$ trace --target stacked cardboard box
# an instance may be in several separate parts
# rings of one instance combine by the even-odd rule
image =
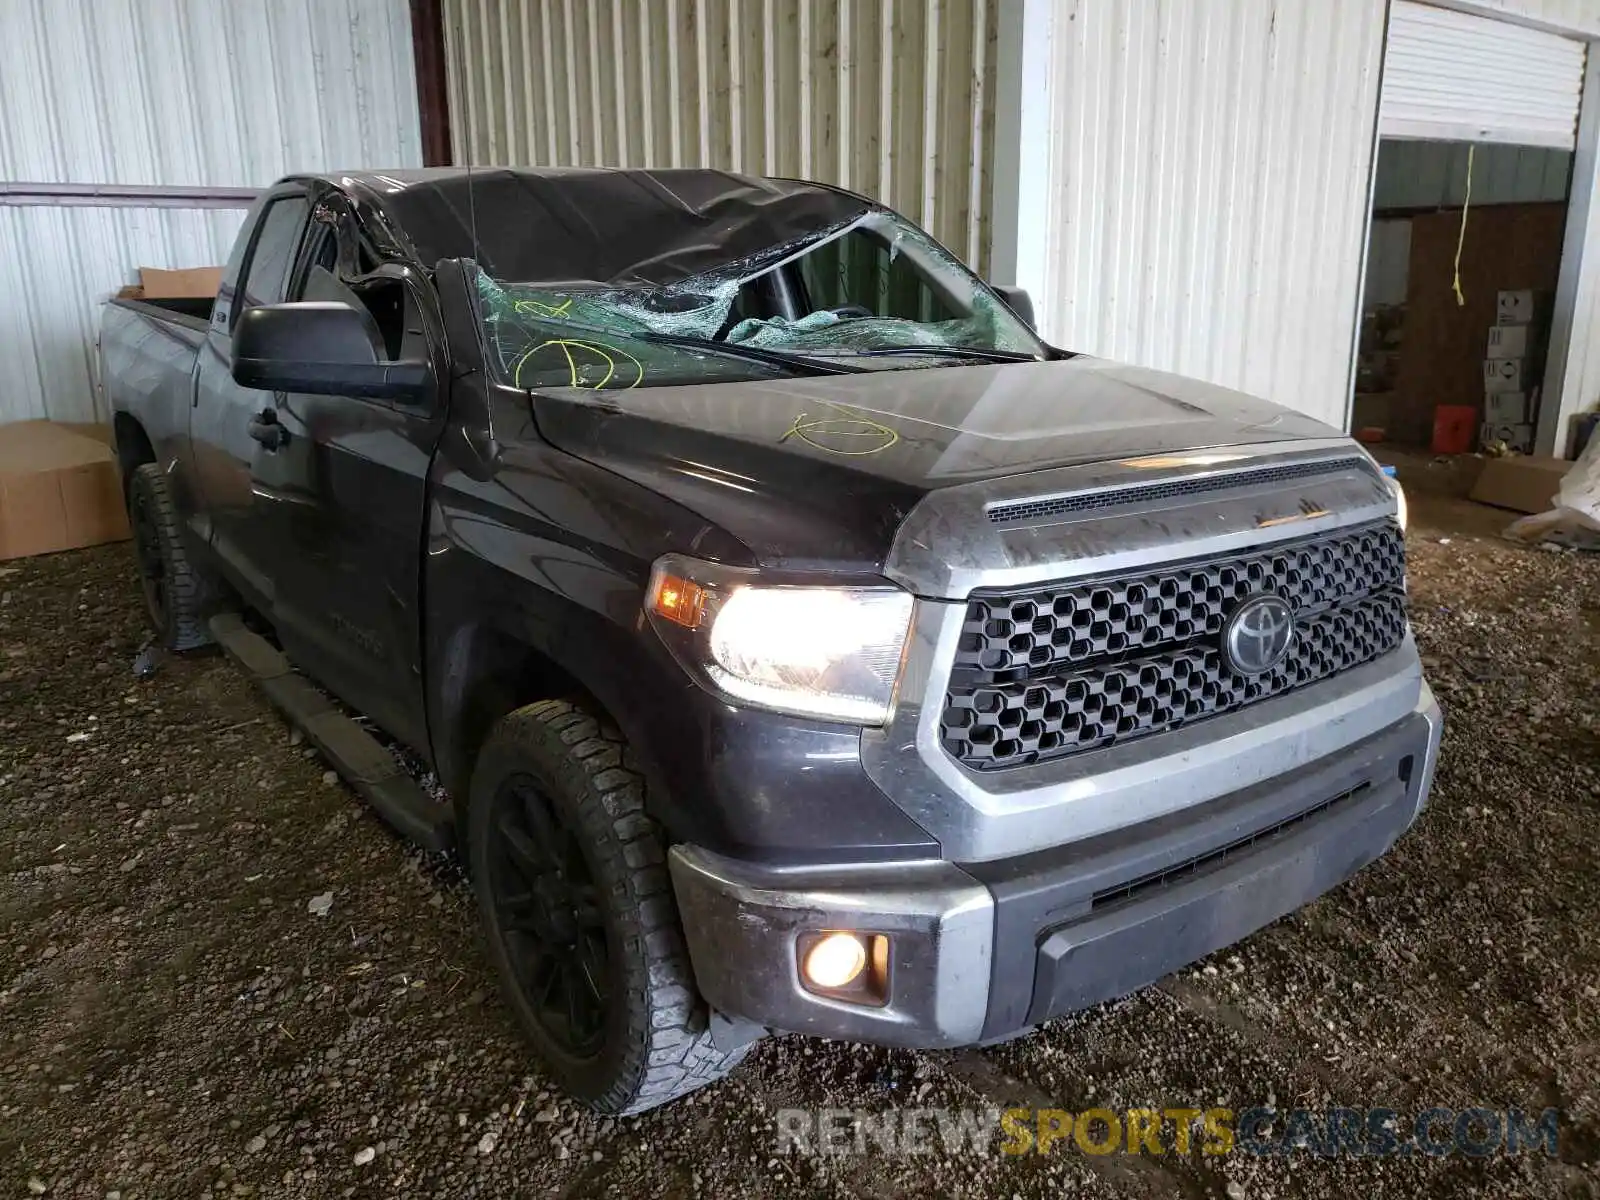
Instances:
[[[1496,324],[1489,329],[1484,364],[1484,419],[1479,438],[1484,446],[1499,443],[1523,453],[1531,453],[1543,354],[1542,307],[1536,292],[1525,289],[1498,292]]]
[[[114,451],[109,444],[110,430],[102,426],[70,426],[37,420],[0,425],[0,561],[127,538],[128,529]]]

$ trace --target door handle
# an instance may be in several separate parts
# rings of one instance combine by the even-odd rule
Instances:
[[[288,430],[278,423],[276,412],[268,408],[250,420],[248,428],[249,436],[270,450],[276,451],[288,441]]]

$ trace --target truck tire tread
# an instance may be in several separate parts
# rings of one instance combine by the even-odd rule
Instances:
[[[596,882],[622,931],[617,984],[626,987],[625,1032],[608,1077],[597,1078],[593,1089],[572,1088],[595,1109],[613,1115],[633,1115],[663,1104],[721,1078],[738,1065],[750,1047],[724,1052],[713,1046],[707,1009],[697,994],[667,867],[660,829],[644,810],[644,781],[619,730],[566,700],[541,700],[517,710],[501,720],[480,753],[469,815],[473,875],[487,905],[486,830],[489,782],[478,777],[485,767],[493,774],[506,754],[545,764],[574,803],[579,835],[591,856]]]
[[[152,511],[166,576],[167,604],[167,628],[156,630],[166,648],[177,652],[198,649],[214,643],[207,625],[208,607],[214,590],[204,573],[191,563],[180,533],[178,513],[166,475],[157,463],[143,463],[133,470],[129,483],[130,503],[135,492],[139,492]]]

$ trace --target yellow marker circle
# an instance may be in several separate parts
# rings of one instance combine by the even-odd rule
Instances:
[[[883,452],[898,442],[899,434],[887,426],[868,418],[848,415],[814,418],[802,412],[781,440],[793,437],[820,451],[845,456],[864,456]]]
[[[568,371],[568,387],[586,390],[605,390],[619,375],[619,364],[624,364],[621,371],[622,377],[633,376],[628,382],[619,384],[620,391],[636,387],[643,378],[644,368],[637,358],[615,346],[571,339],[550,339],[533,346],[522,354],[512,368],[514,386],[522,386],[521,376],[527,362],[541,351],[551,347],[557,347],[564,355]],[[595,367],[604,365],[604,375],[596,382],[586,382],[583,371],[592,362]]]

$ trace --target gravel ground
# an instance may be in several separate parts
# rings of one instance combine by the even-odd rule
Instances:
[[[737,1076],[685,1102],[629,1121],[598,1120],[555,1097],[513,1030],[484,964],[469,895],[454,873],[428,866],[385,831],[219,656],[167,659],[144,681],[129,670],[144,636],[130,550],[122,545],[0,565],[0,1196],[148,1197],[217,1195],[1016,1196],[1600,1196],[1600,885],[1594,863],[1600,840],[1600,559],[1516,547],[1494,537],[1506,516],[1431,494],[1425,468],[1414,467],[1413,621],[1448,722],[1433,804],[1391,854],[1309,909],[1155,987],[993,1050],[927,1056],[785,1038],[763,1042]],[[829,1159],[777,1153],[773,1121],[783,1108],[1232,1106],[1386,1106],[1408,1114],[1435,1105],[1563,1109],[1559,1155],[1321,1160],[1310,1155],[1019,1156],[983,1153]]]

